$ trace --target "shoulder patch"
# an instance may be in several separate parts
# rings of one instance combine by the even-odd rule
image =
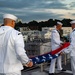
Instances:
[[[21,33],[18,33],[18,35],[21,35]]]

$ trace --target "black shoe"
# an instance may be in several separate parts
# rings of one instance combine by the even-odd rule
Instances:
[[[64,69],[60,70],[63,71],[67,71]]]
[[[54,75],[54,73],[49,73],[49,75]]]

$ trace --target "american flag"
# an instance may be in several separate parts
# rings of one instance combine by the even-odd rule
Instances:
[[[48,53],[41,55],[30,58],[33,62],[33,64],[39,64],[45,62],[46,62],[53,59],[58,57],[60,54],[59,52],[63,49],[69,46],[71,44],[68,42],[66,43],[65,43],[59,48]]]

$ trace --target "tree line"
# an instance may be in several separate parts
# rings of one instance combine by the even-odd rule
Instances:
[[[41,31],[42,27],[54,27],[52,26],[56,25],[57,21],[59,21],[63,23],[63,27],[70,27],[70,21],[72,21],[72,19],[65,19],[61,20],[53,19],[48,19],[50,20],[38,22],[34,20],[28,23],[22,23],[21,21],[17,22],[15,28],[24,27],[28,27],[32,30],[36,30],[34,29],[39,30]]]

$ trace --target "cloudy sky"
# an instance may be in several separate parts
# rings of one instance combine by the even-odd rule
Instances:
[[[59,19],[60,20],[66,18],[75,19],[75,0],[0,0],[0,23],[2,23],[2,15],[6,13],[10,13],[16,15],[20,20],[21,18],[24,23],[26,22],[29,22],[33,20],[40,21],[45,21],[49,19]]]

